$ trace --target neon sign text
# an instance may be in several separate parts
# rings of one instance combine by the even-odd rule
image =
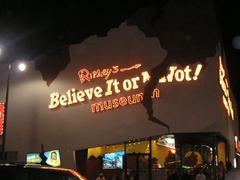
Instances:
[[[111,74],[115,74],[119,72],[129,71],[135,69],[137,69],[141,67],[141,64],[136,64],[132,66],[127,68],[119,68],[119,66],[112,66],[111,68],[99,69],[92,71],[92,72],[87,69],[81,69],[78,71],[78,75],[81,83],[84,83],[86,81],[90,82],[92,80],[98,78],[104,78],[106,81],[110,76]]]
[[[159,83],[173,82],[173,80],[176,80],[178,82],[182,82],[184,80],[189,81],[193,80],[197,80],[202,68],[202,65],[200,64],[198,64],[195,71],[194,75],[195,76],[191,77],[192,68],[191,70],[189,66],[185,66],[187,67],[183,69],[185,70],[180,69],[179,70],[177,66],[170,66],[169,70],[169,74],[168,75],[163,77],[159,79]]]
[[[95,113],[96,112],[106,111],[109,110],[118,108],[123,106],[137,104],[135,103],[139,103],[144,100],[143,99],[144,94],[142,93],[137,93],[139,94],[134,94],[130,96],[125,97],[125,96],[118,98],[118,99],[116,98],[112,100],[102,101],[104,102],[99,102],[91,104],[91,111]],[[160,96],[160,90],[156,88],[157,89],[154,89],[152,96],[153,100],[155,98],[159,98]]]
[[[137,64],[128,68],[119,68],[118,66],[114,66],[110,69],[106,69],[90,72],[85,69],[81,69],[78,73],[81,83],[89,82],[93,79],[102,77],[102,78],[106,79],[105,84],[103,82],[103,86],[97,86],[81,90],[73,88],[69,90],[64,94],[56,92],[51,93],[50,98],[49,109],[54,109],[60,107],[67,107],[78,103],[82,103],[98,99],[98,98],[111,96],[115,94],[116,95],[123,92],[128,92],[134,90],[138,90],[142,85],[146,83],[151,79],[150,75],[147,70],[143,72],[138,76],[122,80],[114,79],[107,79],[111,76],[109,75],[120,72],[129,71],[141,67],[141,64]],[[181,68],[174,66],[169,66],[169,73],[165,76],[159,79],[159,84],[163,83],[167,83],[187,81],[197,80],[202,68],[202,64],[198,64],[195,69],[195,71],[188,66]],[[91,109],[92,112],[98,112],[107,110],[111,109],[115,109],[122,106],[138,103],[142,101],[141,98],[143,95],[143,93],[139,93],[134,95],[106,101],[92,104]],[[157,96],[154,91],[153,94],[156,99],[159,97],[160,91]]]
[[[233,121],[234,119],[234,112],[231,99],[230,97],[229,88],[228,80],[227,80],[225,71],[223,65],[222,60],[220,55],[219,57],[219,83],[223,92],[222,100],[225,107],[227,111],[228,116],[230,116]]]

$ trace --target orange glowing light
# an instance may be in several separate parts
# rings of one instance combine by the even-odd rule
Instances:
[[[170,149],[170,151],[172,154],[176,154],[176,149]]]
[[[134,69],[137,69],[141,67],[141,64],[136,64],[132,66],[127,68],[123,68],[119,69],[119,68],[120,67],[115,65],[110,68],[98,69],[91,71],[85,68],[81,69],[78,71],[78,75],[79,79],[82,84],[87,81],[88,82],[89,82],[94,79],[99,78],[104,78],[105,80],[109,79],[109,77],[113,74],[115,74],[119,72],[130,71]]]
[[[121,68],[120,70],[121,72],[133,70],[131,69],[137,69],[141,67],[141,64],[136,64],[128,68]]]
[[[137,82],[141,79],[139,77],[135,77],[130,79],[125,79],[122,84],[124,90],[127,91],[134,89],[138,89],[139,87]]]
[[[228,78],[227,80],[226,74],[222,61],[221,56],[219,56],[219,83],[221,88],[223,92],[222,101],[223,99],[223,104],[226,110],[229,117],[231,117],[232,120],[234,120],[234,112],[232,102],[230,95],[230,91],[228,83]]]
[[[132,89],[132,84],[130,80],[128,79],[127,79],[123,81],[123,89],[126,91],[128,91]]]
[[[181,82],[186,81],[197,80],[203,66],[201,65],[203,64],[197,64],[196,69],[194,75],[192,71],[194,71],[188,66],[187,65],[184,69],[180,69],[176,66],[170,66],[169,69],[169,73],[165,76],[164,76],[159,79],[159,83],[174,82],[172,81]]]
[[[180,70],[176,70],[175,75],[175,77],[176,81],[180,82],[184,80],[185,76],[185,75],[184,71],[179,69]]]
[[[223,94],[222,99],[223,97],[223,103],[227,111],[228,115],[229,117],[230,115],[230,109],[228,107],[228,102],[225,96]]]
[[[195,72],[195,77],[194,75],[193,79],[196,80],[198,79],[198,75],[199,75],[202,68],[202,65],[200,64],[198,64]]]
[[[143,83],[144,83],[150,80],[150,76],[148,72],[146,71],[144,72],[142,72],[143,79]]]
[[[74,175],[75,176],[76,176],[81,180],[86,180],[86,178],[82,176],[77,172],[71,169],[69,169],[58,167],[47,167],[43,166],[39,168],[44,169],[46,169],[59,171],[63,171],[68,172]]]
[[[166,81],[166,77],[163,77],[159,79],[159,83],[166,83],[167,79]]]
[[[139,103],[143,101],[143,98],[144,94],[142,93],[137,93],[139,94],[134,94],[130,96],[124,97],[125,96],[118,98],[120,99],[107,100],[108,101],[99,102],[91,104],[91,111],[94,113],[111,110],[114,109],[121,107],[128,106],[126,105],[131,105]],[[151,97],[154,99],[160,97],[160,90],[156,88],[155,88]]]

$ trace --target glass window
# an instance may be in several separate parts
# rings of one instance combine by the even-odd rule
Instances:
[[[225,168],[226,166],[226,150],[225,143],[223,142],[218,142],[218,160],[219,162],[223,162],[224,166]]]
[[[152,145],[152,180],[167,179],[169,169],[175,168],[178,164],[178,158],[176,152],[177,151],[175,145],[175,139],[174,135],[164,135],[153,139],[151,143]]]
[[[86,163],[87,171],[87,178],[90,179],[94,179],[98,176],[99,172],[103,172],[106,177],[111,176],[117,176],[117,175],[122,173],[124,164],[124,145],[122,144],[114,144],[116,145],[111,145],[93,148],[89,148],[88,151],[88,158]],[[115,172],[109,176],[108,172]]]
[[[209,164],[209,166],[212,162],[213,156],[212,150],[213,151],[211,147],[207,145],[184,145],[182,149],[182,165],[185,167],[194,167],[199,166],[205,164]]]
[[[149,141],[147,140],[143,141],[131,141],[126,144],[126,153],[145,153],[149,154],[150,152]]]
[[[153,169],[164,168],[171,168],[171,167],[176,165],[177,161],[176,160],[176,152],[175,143],[175,139],[173,135],[163,135],[165,136],[161,136],[152,140],[152,161],[153,165],[152,166]]]
[[[88,149],[88,160],[91,157],[98,158],[96,157],[102,156],[107,153],[116,152],[124,151],[124,145],[122,144],[117,144],[115,145],[103,146],[99,147],[91,148]]]

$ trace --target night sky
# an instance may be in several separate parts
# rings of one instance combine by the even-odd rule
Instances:
[[[125,19],[130,19],[128,23],[131,25],[137,25],[148,37],[159,37],[163,43],[162,46],[172,52],[171,54],[177,54],[178,51],[191,48],[191,44],[186,44],[186,47],[178,46],[175,47],[168,43],[164,43],[164,37],[168,37],[167,31],[164,26],[161,27],[163,36],[159,35],[155,25],[159,19],[163,19],[166,15],[164,9],[172,0],[139,0],[125,1],[121,0],[108,2],[102,1],[88,1],[85,3],[79,3],[79,1],[38,0],[34,1],[22,0],[16,1],[12,0],[1,0],[0,13],[0,44],[4,50],[3,56],[1,56],[1,62],[9,62],[20,58],[24,58],[35,61],[35,68],[41,72],[43,79],[49,85],[66,66],[70,61],[67,49],[68,45],[75,43],[80,43],[91,35],[96,35],[103,38],[111,28],[118,27]],[[222,36],[228,64],[231,86],[238,104],[240,104],[240,87],[239,83],[240,61],[240,50],[235,50],[232,46],[232,38],[240,34],[240,29],[237,20],[239,16],[236,2],[220,0],[215,0],[215,5],[217,20]],[[202,37],[198,39],[194,39],[194,41],[205,47],[209,47],[209,52],[201,52],[202,57],[198,57],[196,53],[191,55],[189,59],[185,57],[184,60],[178,56],[169,58],[165,64],[166,68],[170,64],[174,62],[181,64],[190,64],[215,54],[211,51],[216,42],[213,37],[211,43],[205,43],[201,41]],[[214,31],[209,27],[204,26],[207,18],[203,22],[199,20],[185,21],[187,14],[187,10],[185,15],[176,17],[180,24],[174,26],[174,29],[183,28],[188,29],[188,25],[204,28],[205,36],[214,36]],[[150,26],[153,30],[145,29],[144,22],[138,21],[137,19],[131,20],[132,17],[139,9],[148,7],[152,6],[151,13]],[[178,7],[187,9],[184,4],[189,3],[190,5],[195,3],[203,7],[209,0],[196,0],[194,1],[188,0],[182,1],[175,1]],[[56,56],[63,53],[66,58],[59,59],[51,57]],[[196,32],[188,32],[193,35]],[[191,52],[196,52],[193,48]],[[149,87],[153,86],[154,82]],[[157,68],[164,68],[162,66]]]

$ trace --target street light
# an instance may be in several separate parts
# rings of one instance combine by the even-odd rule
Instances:
[[[18,68],[20,71],[25,71],[26,67],[26,64],[24,63],[19,63]]]
[[[10,86],[9,88],[11,74],[12,72],[12,68],[13,64],[11,63],[8,64],[7,81],[6,89],[5,100],[5,105],[4,122],[3,130],[2,141],[2,160],[5,160],[5,152],[6,136],[7,123],[8,113],[8,106],[9,92]],[[26,64],[24,63],[19,63],[18,68],[21,71],[25,71],[26,67]]]

